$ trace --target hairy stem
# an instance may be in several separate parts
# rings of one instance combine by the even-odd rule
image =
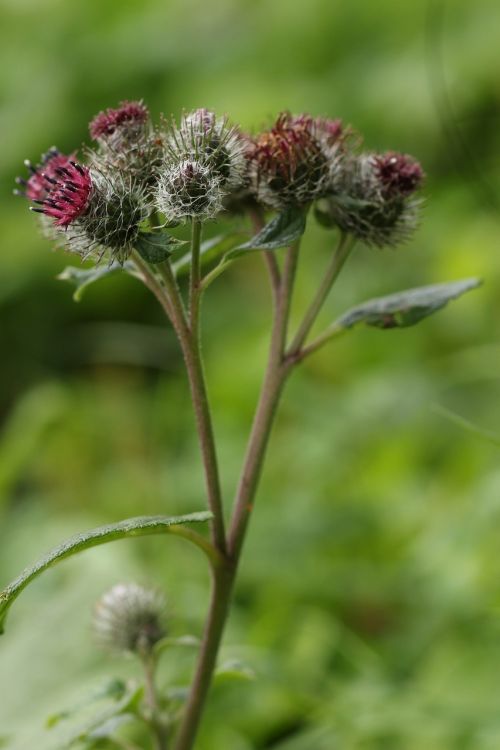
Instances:
[[[233,586],[252,505],[255,496],[274,417],[286,377],[291,368],[284,362],[284,353],[293,285],[299,248],[297,244],[288,249],[279,290],[278,302],[275,309],[268,364],[251,432],[235,501],[231,526],[228,536],[228,556],[223,566],[215,570],[208,618],[205,627],[199,658],[186,709],[175,744],[175,750],[191,750],[196,737],[205,702],[211,682],[229,608]]]
[[[350,235],[342,233],[337,246],[322,282],[293,340],[289,350],[289,355],[292,357],[298,354],[306,339],[322,307],[352,248],[354,241]]]
[[[196,670],[191,686],[187,705],[174,746],[175,750],[191,750],[195,741],[205,702],[210,686],[229,608],[235,573],[235,568],[227,560],[223,567],[213,570],[213,578],[210,605]]]
[[[155,681],[156,663],[156,659],[150,654],[144,654],[142,660],[145,679],[145,699],[148,715],[146,720],[152,731],[154,742],[154,750],[167,750],[168,733],[166,727],[162,724],[158,699]]]
[[[200,293],[200,248],[202,227],[201,223],[193,218],[192,223],[191,248],[190,288],[190,327],[193,338],[198,338],[199,322]]]
[[[243,467],[236,495],[231,523],[228,535],[228,550],[232,560],[239,559],[259,480],[274,418],[284,384],[289,371],[284,361],[284,357],[293,285],[295,276],[299,247],[298,243],[289,248],[285,261],[275,313],[268,362],[259,400],[253,423]]]
[[[225,555],[226,546],[222,499],[214,434],[204,375],[198,338],[193,336],[188,324],[184,307],[169,261],[164,261],[159,267],[168,295],[172,311],[172,322],[181,345],[189,379],[205,473],[205,477],[209,507],[213,514],[211,525],[212,540],[215,546],[221,553]]]

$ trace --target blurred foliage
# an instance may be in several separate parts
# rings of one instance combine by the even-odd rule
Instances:
[[[367,298],[418,285],[478,275],[486,285],[414,329],[387,331],[360,329],[310,359],[290,383],[275,429],[221,660],[244,660],[257,679],[215,685],[199,742],[199,750],[495,750],[500,746],[499,665],[500,655],[500,479],[498,447],[442,415],[435,403],[490,433],[499,434],[500,310],[499,122],[498,35],[500,8],[497,0],[357,1],[203,0],[0,0],[1,188],[0,323],[0,579],[4,585],[45,550],[76,531],[141,513],[179,514],[201,509],[203,485],[191,410],[179,352],[154,300],[132,279],[116,273],[89,288],[80,304],[73,303],[69,286],[54,280],[69,259],[49,250],[22,200],[9,197],[14,176],[54,143],[69,152],[87,138],[86,123],[99,110],[126,98],[145,98],[155,116],[197,106],[211,107],[256,130],[281,108],[341,117],[361,132],[369,149],[395,148],[418,156],[428,173],[425,221],[411,244],[393,253],[357,249],[324,313],[324,322]],[[0,647],[0,734],[11,750],[54,748],[57,729],[45,730],[45,717],[79,703],[111,675],[123,679],[133,673],[132,664],[100,655],[89,633],[91,603],[110,585],[127,578],[165,587],[178,633],[199,633],[207,600],[208,581],[202,557],[178,539],[127,540],[87,552],[42,577],[20,598]],[[209,289],[205,306],[205,349],[227,498],[234,487],[259,383],[269,324],[269,292],[259,257],[239,261]],[[325,262],[332,237],[311,220],[300,269],[294,316],[306,302]],[[191,652],[166,662],[162,680],[185,679],[194,660]]]

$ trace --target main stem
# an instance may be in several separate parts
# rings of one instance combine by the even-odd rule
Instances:
[[[178,287],[169,262],[167,261],[160,265],[160,270],[167,292],[172,313],[171,319],[180,342],[187,369],[205,473],[205,477],[209,507],[213,514],[211,525],[212,540],[216,548],[224,555],[226,551],[226,543],[221,491],[214,434],[202,363],[197,324],[195,331],[190,329]]]
[[[284,363],[284,352],[293,284],[299,248],[298,244],[289,248],[276,301],[268,364],[250,436],[241,476],[236,495],[231,526],[228,536],[228,555],[222,565],[214,567],[210,607],[199,658],[186,709],[175,744],[175,750],[191,750],[195,740],[212,677],[228,613],[236,573],[252,505],[257,488],[276,410],[290,366]]]

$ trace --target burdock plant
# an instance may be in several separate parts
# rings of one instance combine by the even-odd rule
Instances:
[[[168,532],[181,536],[204,551],[212,574],[211,602],[201,637],[183,640],[199,648],[195,670],[184,702],[173,700],[155,684],[155,667],[169,640],[162,595],[136,584],[122,583],[104,595],[96,606],[95,629],[100,643],[137,655],[144,667],[144,681],[131,696],[120,692],[112,722],[102,724],[97,735],[113,744],[113,732],[121,721],[142,721],[156,749],[189,750],[193,747],[212,680],[270,436],[278,405],[288,378],[305,359],[343,333],[361,324],[387,329],[413,325],[479,283],[474,278],[407,290],[358,304],[313,338],[311,333],[319,313],[357,240],[376,247],[401,245],[417,227],[423,203],[418,196],[425,174],[417,161],[405,154],[361,152],[360,140],[337,119],[281,113],[270,128],[253,137],[205,108],[181,115],[180,123],[165,120],[155,128],[143,102],[125,102],[96,116],[89,128],[96,147],[86,149],[82,158],[50,149],[36,166],[27,161],[28,175],[18,179],[18,189],[39,216],[44,234],[61,247],[101,265],[86,269],[68,268],[60,276],[82,287],[106,274],[122,270],[142,282],[157,299],[177,337],[186,366],[204,470],[208,509],[180,517],[137,517],[83,533],[67,541],[25,571],[0,594],[0,628],[14,599],[31,580],[60,560],[95,545],[130,536]],[[268,355],[259,398],[231,510],[225,513],[227,499],[222,496],[217,449],[200,345],[202,299],[214,280],[241,258],[255,252],[262,256],[269,279],[274,310]],[[289,321],[299,255],[308,217],[315,218],[335,240],[323,274],[296,330],[291,331]],[[241,245],[242,226],[218,241],[201,241],[205,225],[236,212],[242,222],[249,221],[253,236]],[[190,227],[190,249],[170,231],[187,223]],[[197,533],[189,524],[207,524],[209,534]],[[182,277],[187,268],[189,278],[186,286]]]

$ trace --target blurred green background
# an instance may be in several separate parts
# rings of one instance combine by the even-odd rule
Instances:
[[[244,659],[257,674],[254,682],[222,683],[214,688],[198,747],[202,750],[495,750],[500,747],[500,448],[442,417],[435,404],[453,410],[483,428],[500,434],[500,197],[500,6],[497,0],[404,1],[386,0],[141,0],[0,0],[1,183],[0,326],[0,586],[45,550],[76,531],[132,515],[188,512],[204,508],[203,483],[191,410],[179,352],[157,306],[135,280],[117,274],[93,286],[78,305],[71,300],[71,289],[54,278],[73,258],[55,252],[42,240],[23,200],[11,196],[14,176],[54,143],[68,153],[87,139],[87,123],[95,113],[124,99],[143,98],[156,116],[202,106],[225,112],[247,129],[258,129],[282,109],[344,118],[363,134],[366,148],[408,151],[421,160],[427,173],[425,221],[412,242],[397,251],[356,250],[324,314],[324,322],[358,301],[407,287],[478,274],[486,284],[413,330],[360,329],[310,359],[289,384],[274,434],[221,658]],[[100,654],[90,633],[92,603],[106,588],[123,579],[155,584],[167,591],[174,633],[199,633],[207,601],[208,582],[204,561],[180,540],[151,538],[91,550],[46,574],[21,595],[0,645],[0,735],[12,750],[55,748],[58,734],[43,727],[46,715],[76,703],[108,674],[132,675],[134,665]],[[261,376],[270,319],[267,279],[258,257],[243,260],[210,289],[204,309],[205,352],[227,499],[234,488]],[[293,316],[304,307],[324,267],[333,237],[311,221],[303,253]],[[194,657],[166,660],[160,681],[184,682]]]

